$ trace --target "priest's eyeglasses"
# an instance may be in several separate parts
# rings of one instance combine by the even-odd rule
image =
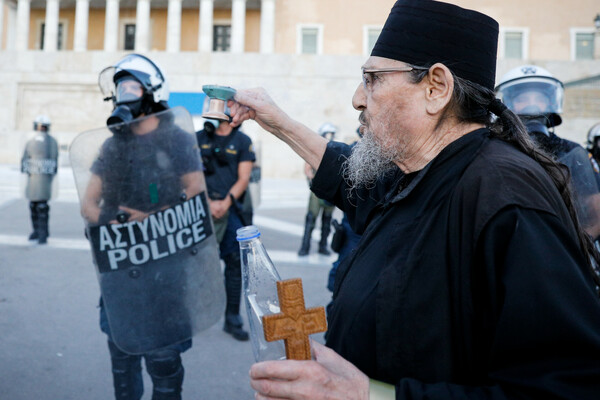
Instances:
[[[409,66],[404,67],[388,68],[374,69],[370,69],[362,68],[362,78],[363,86],[366,90],[370,90],[377,79],[379,79],[378,74],[384,73],[399,72],[409,72],[417,69],[421,69],[421,68]]]

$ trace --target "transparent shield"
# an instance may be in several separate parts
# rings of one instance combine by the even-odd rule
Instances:
[[[124,351],[131,354],[140,354],[186,340],[217,322],[224,312],[225,296],[218,250],[206,195],[206,188],[191,118],[185,108],[177,107],[128,123],[85,132],[76,137],[70,148],[70,156],[79,198],[113,341]]]
[[[578,217],[585,230],[596,238],[600,232],[600,197],[596,174],[593,168],[587,153],[582,147],[576,147],[558,160],[567,166],[571,175],[571,186],[574,193],[574,199]]]
[[[58,145],[55,139],[48,135],[43,134],[39,132],[34,132],[28,139],[23,150],[20,168],[22,173],[20,183],[20,188],[22,196],[32,201],[45,201],[58,196],[58,180],[56,176],[58,169],[58,158],[59,154]]]

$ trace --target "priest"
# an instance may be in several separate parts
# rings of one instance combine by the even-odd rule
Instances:
[[[235,123],[251,118],[290,146],[317,171],[311,189],[319,197],[332,202],[346,213],[354,230],[363,235],[357,249],[340,265],[336,279],[326,347],[313,343],[314,361],[272,361],[255,364],[249,372],[257,399],[541,399],[595,399],[600,392],[600,307],[598,279],[593,270],[599,259],[590,239],[579,224],[573,204],[566,170],[531,142],[519,118],[494,97],[498,23],[482,13],[431,0],[397,0],[371,53],[362,68],[362,80],[351,101],[360,114],[362,140],[352,150],[344,144],[328,142],[283,112],[262,89],[240,90],[231,104]]]

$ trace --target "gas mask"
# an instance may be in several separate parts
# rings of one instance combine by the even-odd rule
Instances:
[[[545,118],[531,118],[523,120],[525,126],[527,130],[530,134],[542,134],[546,136],[550,136],[550,132],[547,126],[548,124]]]
[[[205,132],[209,135],[213,135],[218,128],[220,124],[220,120],[211,119],[207,119],[204,123],[204,128]]]
[[[142,85],[132,77],[127,76],[116,83],[116,91],[114,101],[115,108],[107,120],[107,126],[124,123],[127,123],[140,116],[143,112],[144,90]]]

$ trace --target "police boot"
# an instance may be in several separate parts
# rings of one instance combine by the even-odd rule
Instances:
[[[49,211],[49,207],[47,203],[43,202],[37,204],[38,220],[38,244],[47,244],[47,237],[49,236],[48,227]]]
[[[33,232],[29,235],[28,240],[37,240],[38,238],[38,223],[39,217],[38,219],[37,204],[34,202],[30,202],[29,206],[30,210],[31,219],[33,230]]]
[[[298,252],[298,256],[306,256],[309,252],[312,232],[314,228],[315,224],[315,216],[310,212],[306,214],[305,224],[305,228],[304,235],[302,240],[301,247]]]
[[[330,232],[332,216],[323,214],[321,224],[321,238],[319,243],[319,247],[318,254],[329,255],[331,254],[328,248],[328,237]]]
[[[182,385],[184,377],[184,368],[181,362],[180,354],[177,350],[166,348],[167,349],[158,350],[146,355],[146,366],[153,383],[153,389],[152,400],[181,400]]]
[[[127,354],[118,349],[110,340],[108,343],[111,358],[114,390],[115,400],[140,400],[143,394],[143,381],[141,373],[141,357]]]
[[[242,283],[240,258],[239,253],[235,252],[224,257],[225,267],[224,276],[225,274],[225,285],[227,301],[224,326],[223,330],[233,336],[237,340],[246,342],[249,338],[248,332],[242,329],[243,323],[239,313],[241,297],[241,289]]]

